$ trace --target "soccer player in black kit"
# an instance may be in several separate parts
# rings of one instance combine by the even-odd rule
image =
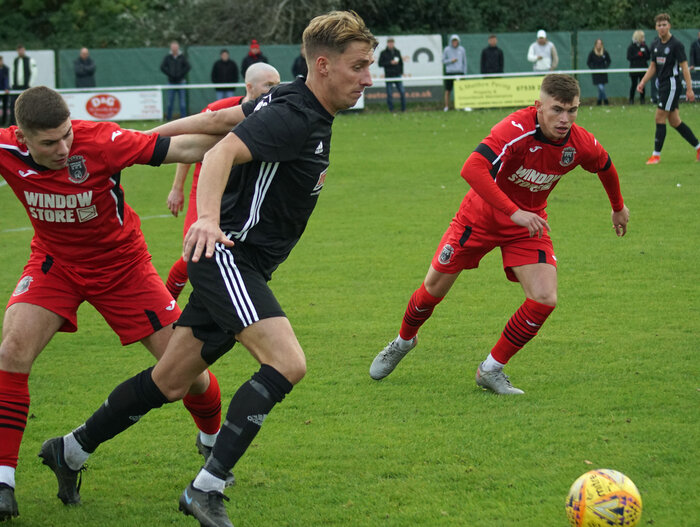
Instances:
[[[231,526],[223,503],[225,476],[247,449],[274,405],[281,402],[306,373],[305,356],[287,318],[267,285],[273,271],[284,261],[302,234],[327,176],[332,122],[336,112],[354,106],[365,88],[372,85],[369,69],[377,42],[357,13],[336,11],[314,18],[303,33],[303,44],[309,68],[308,77],[272,89],[267,95],[235,108],[193,116],[164,125],[155,130],[162,135],[218,131],[217,126],[240,123],[204,157],[197,193],[198,219],[187,233],[183,249],[194,290],[159,363],[119,385],[87,422],[73,432],[85,458],[100,444],[124,430],[150,410],[182,398],[196,377],[239,341],[262,366],[234,395],[209,460],[180,496],[180,510],[198,519],[203,526]],[[55,472],[60,484],[76,485],[78,473],[57,468]]]
[[[658,99],[655,117],[656,129],[655,135],[654,150],[651,157],[647,160],[646,165],[659,164],[661,151],[665,140],[666,132],[666,121],[679,132],[684,139],[696,149],[696,159],[700,162],[700,143],[690,128],[682,122],[679,113],[679,100],[682,87],[681,80],[681,73],[686,83],[686,100],[691,103],[695,100],[690,73],[683,44],[670,33],[670,16],[664,12],[655,17],[656,30],[659,36],[651,43],[651,61],[648,69],[639,83],[637,90],[643,94],[644,85],[656,75],[658,82]]]

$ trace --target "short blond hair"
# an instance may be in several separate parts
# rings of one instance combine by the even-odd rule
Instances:
[[[303,49],[308,63],[312,63],[320,55],[324,53],[331,53],[342,54],[350,43],[358,41],[370,45],[372,49],[376,48],[378,41],[366,26],[362,18],[354,11],[332,11],[326,14],[313,18],[303,33]]]

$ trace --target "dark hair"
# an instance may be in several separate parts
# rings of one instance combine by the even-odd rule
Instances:
[[[27,133],[56,128],[63,124],[70,116],[70,112],[64,99],[59,93],[45,86],[36,86],[28,89],[21,93],[15,103],[15,115],[18,126],[23,132]]]
[[[549,74],[544,77],[541,87],[541,91],[563,103],[571,103],[575,97],[580,97],[580,87],[578,81],[572,76],[564,74]]]
[[[654,20],[655,24],[661,21],[666,21],[670,23],[671,22],[670,15],[666,13],[661,13],[655,16]]]

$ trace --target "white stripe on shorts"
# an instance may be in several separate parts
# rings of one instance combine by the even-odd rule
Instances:
[[[251,299],[246,289],[245,284],[239,270],[235,264],[233,254],[220,243],[216,243],[215,248],[216,261],[230,298],[231,302],[234,307],[239,318],[244,325],[246,327],[258,321],[259,317]]]
[[[670,90],[668,98],[666,102],[665,111],[671,111],[671,106],[672,106],[677,88],[677,83],[675,77],[671,77],[670,82]]]

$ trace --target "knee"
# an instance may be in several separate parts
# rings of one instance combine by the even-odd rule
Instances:
[[[544,304],[552,307],[556,307],[557,301],[557,295],[556,290],[552,292],[544,292],[533,295],[532,300],[533,300],[541,304]]]
[[[300,349],[298,353],[289,354],[282,359],[270,364],[273,367],[280,373],[293,385],[295,385],[301,381],[305,375],[307,370],[305,357],[303,353]]]
[[[33,362],[33,358],[32,354],[27,352],[26,348],[22,344],[21,339],[17,338],[12,334],[5,337],[0,344],[0,370],[12,372],[29,373]]]

